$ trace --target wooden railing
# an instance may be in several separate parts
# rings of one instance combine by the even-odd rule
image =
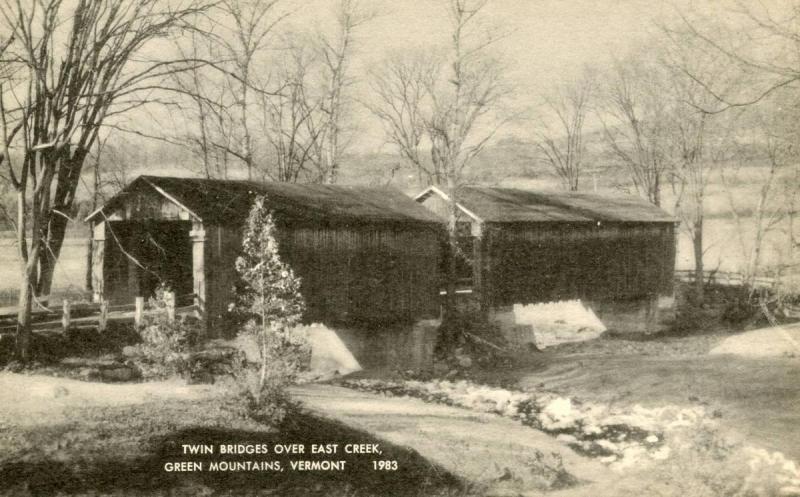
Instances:
[[[47,308],[31,311],[31,330],[65,331],[72,327],[95,327],[102,332],[106,330],[109,321],[133,321],[134,325],[138,327],[144,323],[145,316],[154,314],[161,311],[146,309],[144,297],[136,297],[133,303],[112,305],[107,300],[96,303],[74,302],[64,298],[60,309]],[[166,310],[168,319],[172,320],[181,315],[193,315],[200,318],[201,307],[195,294],[190,294],[178,296],[171,292],[165,292]],[[13,308],[6,308],[0,315],[0,334],[15,332],[17,324],[17,310]],[[193,303],[187,305],[177,305],[188,301]]]

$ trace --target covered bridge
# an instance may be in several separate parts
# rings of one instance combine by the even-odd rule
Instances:
[[[671,295],[675,260],[675,219],[659,208],[641,199],[630,197],[611,197],[575,192],[538,192],[518,189],[491,187],[462,187],[457,194],[461,249],[467,256],[458,263],[461,272],[482,307],[495,311],[512,305],[575,299],[591,302],[600,315],[611,321],[623,314],[652,313],[657,297]],[[416,200],[444,219],[448,218],[449,202],[447,194],[436,187],[429,187],[417,196]]]
[[[179,297],[185,294],[197,299],[212,336],[219,334],[234,298],[235,260],[240,253],[243,226],[256,195],[265,195],[276,220],[281,255],[302,280],[301,291],[307,303],[306,321],[361,328],[400,325],[438,316],[437,291],[441,222],[434,214],[394,189],[330,185],[295,184],[140,176],[86,219],[93,225],[94,253],[92,270],[95,298],[128,304],[137,296],[150,296],[159,283],[169,285]]]

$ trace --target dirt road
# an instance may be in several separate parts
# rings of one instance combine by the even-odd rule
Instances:
[[[564,469],[580,481],[579,485],[550,491],[546,494],[573,497],[607,495],[638,495],[649,482],[628,478],[615,474],[602,464],[578,455],[552,437],[508,419],[458,408],[426,403],[416,399],[385,397],[327,385],[311,385],[295,389],[294,396],[312,410],[340,421],[398,445],[411,447],[428,460],[440,465],[455,474],[485,487],[485,495],[542,495],[543,480],[551,477],[535,462],[537,454],[544,454],[548,463],[555,457],[562,459]]]

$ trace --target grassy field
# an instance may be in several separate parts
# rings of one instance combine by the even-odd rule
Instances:
[[[55,296],[66,293],[75,296],[85,289],[85,277],[88,240],[80,238],[70,238],[65,241],[59,261],[56,267],[53,287]],[[5,306],[16,305],[20,279],[19,260],[16,245],[12,239],[0,238],[0,307]]]

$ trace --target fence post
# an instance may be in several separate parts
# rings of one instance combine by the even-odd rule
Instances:
[[[171,291],[167,291],[169,292],[164,292],[164,298],[166,303],[167,309],[167,317],[169,322],[175,322],[175,310],[176,306],[175,293]]]
[[[62,302],[62,328],[64,332],[68,331],[70,324],[71,318],[70,314],[71,308],[70,303],[68,299],[64,299]]]
[[[199,296],[194,295],[193,302],[195,310],[195,314],[197,318],[201,321],[205,319],[203,310],[204,308]]]
[[[107,326],[108,304],[107,300],[103,299],[100,303],[100,312],[98,320],[98,331],[102,333],[106,331]]]
[[[135,299],[135,303],[134,322],[136,328],[140,328],[143,324],[144,304],[144,298],[138,295]]]

